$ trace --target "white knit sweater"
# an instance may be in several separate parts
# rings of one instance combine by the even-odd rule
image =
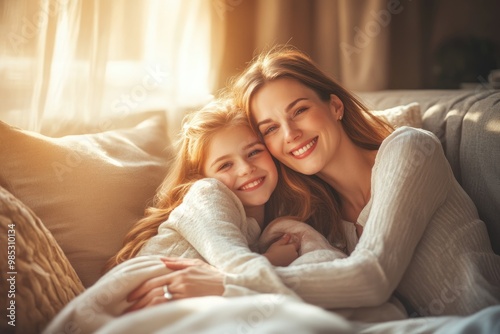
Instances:
[[[275,269],[286,283],[306,301],[328,308],[355,307],[379,305],[388,299],[395,289],[422,315],[466,315],[491,305],[500,304],[500,256],[493,253],[484,223],[479,219],[477,211],[472,201],[457,182],[445,157],[440,142],[431,132],[402,126],[385,139],[379,150],[372,172],[371,199],[359,216],[358,223],[365,227],[358,243],[353,223],[345,223],[350,257],[325,263]]]

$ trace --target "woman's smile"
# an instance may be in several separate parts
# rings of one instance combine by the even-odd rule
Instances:
[[[293,156],[298,159],[301,159],[306,157],[313,152],[316,147],[318,140],[318,136],[314,137],[311,141],[304,145],[303,145],[297,149],[294,149],[290,152],[292,156]]]

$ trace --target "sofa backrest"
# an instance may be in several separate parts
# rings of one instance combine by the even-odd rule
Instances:
[[[482,88],[474,90],[401,90],[361,93],[357,94],[366,104],[370,109],[382,109],[413,102],[419,102],[423,116],[423,128],[432,131],[441,141],[447,158],[458,181],[475,203],[480,217],[486,223],[493,250],[500,255],[500,90],[490,90]]]

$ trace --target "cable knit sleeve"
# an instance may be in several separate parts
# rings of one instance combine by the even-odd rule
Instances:
[[[451,170],[438,140],[431,132],[404,127],[398,129],[386,139],[380,147],[372,173],[371,206],[362,236],[355,249],[348,258],[340,259],[326,263],[276,269],[286,284],[292,288],[305,300],[317,305],[329,308],[375,306],[387,301],[401,280],[412,258],[416,247],[433,215],[446,198],[452,175]]]
[[[232,295],[242,295],[251,293],[247,289],[262,293],[279,293],[296,296],[294,292],[285,286],[275,271],[271,263],[263,256],[250,250],[249,243],[256,241],[260,233],[260,229],[255,220],[247,218],[241,201],[225,185],[214,179],[203,179],[195,183],[186,195],[182,204],[171,213],[169,220],[174,222],[173,226],[200,254],[205,260],[227,274],[225,282],[225,296]],[[233,284],[234,279],[239,284]]]

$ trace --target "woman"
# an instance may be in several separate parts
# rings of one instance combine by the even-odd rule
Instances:
[[[345,259],[320,264],[275,269],[287,286],[294,277],[301,277],[300,284],[294,285],[294,291],[306,301],[328,308],[360,307],[381,305],[393,292],[406,301],[409,312],[423,315],[467,315],[489,306],[500,304],[500,257],[493,253],[484,223],[479,219],[475,205],[456,181],[437,138],[431,132],[405,127],[393,131],[387,125],[371,115],[355,97],[319,70],[309,58],[295,49],[281,48],[261,55],[253,61],[235,82],[232,88],[238,102],[247,112],[253,126],[262,137],[271,154],[285,166],[285,173],[293,175],[297,172],[319,178],[335,191],[345,233],[344,238],[350,256]],[[189,263],[184,261],[177,268],[189,267]],[[186,276],[181,270],[176,277]]]

